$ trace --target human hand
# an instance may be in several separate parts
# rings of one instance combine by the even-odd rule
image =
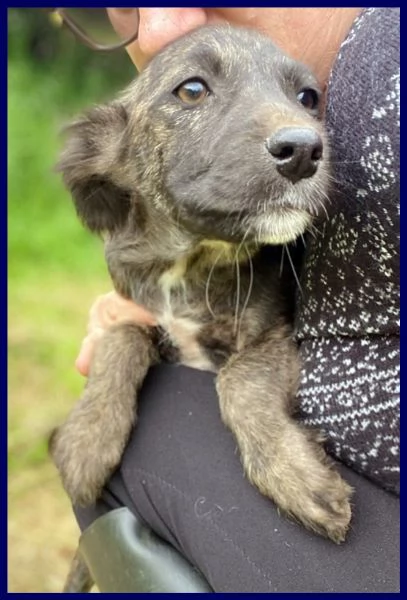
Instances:
[[[193,29],[206,24],[227,23],[255,28],[270,36],[279,47],[293,58],[304,63],[314,72],[323,87],[326,83],[340,47],[355,19],[362,12],[359,8],[194,8],[107,8],[113,27],[123,38],[131,36],[137,28],[139,32],[137,41],[128,46],[127,50],[136,67],[141,70],[152,57],[167,44]]]
[[[120,296],[113,291],[98,297],[92,306],[89,312],[89,318],[87,330],[87,335],[84,339],[78,356],[75,363],[77,370],[84,376],[88,375],[91,361],[96,345],[107,329],[114,324],[128,321],[146,326],[155,326],[156,322],[153,316],[144,308],[131,301]]]

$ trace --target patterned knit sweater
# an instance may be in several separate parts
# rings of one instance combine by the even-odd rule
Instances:
[[[330,77],[328,92],[327,124],[331,142],[334,184],[329,219],[320,228],[321,234],[308,240],[302,276],[303,297],[299,301],[296,330],[303,361],[303,377],[299,395],[305,422],[326,431],[328,452],[389,490],[399,494],[399,179],[400,58],[399,9],[364,9],[342,46]]]

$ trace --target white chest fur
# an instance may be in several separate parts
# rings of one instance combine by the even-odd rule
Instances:
[[[165,303],[165,307],[162,313],[156,316],[158,323],[167,333],[170,340],[180,351],[182,364],[198,369],[203,370],[214,371],[214,366],[198,342],[197,338],[201,328],[201,324],[189,317],[177,317],[174,313],[171,304],[171,296],[174,289],[185,289],[185,282],[184,277],[186,266],[186,260],[181,259],[170,269],[164,273],[159,280],[159,284],[163,292]]]

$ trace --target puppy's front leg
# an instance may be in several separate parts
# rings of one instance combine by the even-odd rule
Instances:
[[[297,519],[307,527],[338,542],[344,539],[350,522],[351,514],[349,500],[352,490],[333,467],[320,443],[321,439],[316,433],[304,427],[293,418],[294,402],[299,376],[298,352],[285,326],[269,332],[256,344],[233,356],[219,373],[217,383],[222,419],[235,435],[240,451],[245,472],[249,480],[264,494],[274,500],[276,504],[288,514]]]
[[[103,335],[96,348],[84,393],[64,424],[53,432],[50,441],[50,452],[59,472],[64,486],[73,503],[77,505],[88,505],[95,502],[103,486],[119,463],[130,433],[136,418],[136,405],[137,393],[149,368],[158,358],[149,330],[132,324],[119,324],[111,328]]]

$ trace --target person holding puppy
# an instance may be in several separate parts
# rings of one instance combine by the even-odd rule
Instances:
[[[138,423],[119,468],[95,508],[74,510],[83,532],[101,516],[125,506],[198,569],[215,592],[394,592],[399,590],[398,536],[399,532],[399,83],[399,11],[395,9],[259,9],[147,8],[143,9],[108,9],[113,27],[126,38],[138,27],[138,38],[126,50],[139,70],[165,45],[188,31],[207,23],[227,22],[256,28],[268,34],[282,50],[311,68],[325,89],[326,118],[332,153],[332,190],[329,213],[322,229],[306,238],[301,271],[301,292],[297,295],[295,335],[299,345],[303,367],[299,398],[304,423],[324,430],[328,452],[344,464],[340,470],[355,490],[353,522],[346,542],[339,547],[304,530],[278,514],[271,502],[259,494],[244,478],[233,438],[220,421],[212,374],[164,364],[153,368],[141,393]],[[127,321],[155,325],[147,311],[111,293],[98,299],[91,311],[89,329],[77,361],[77,369],[86,376],[96,343],[112,322]]]

